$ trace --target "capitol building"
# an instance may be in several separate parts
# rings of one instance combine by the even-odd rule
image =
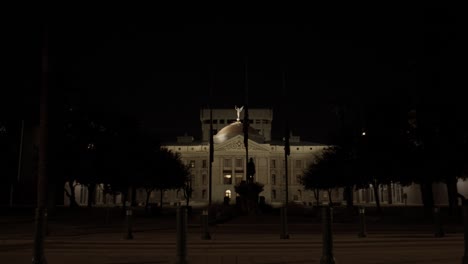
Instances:
[[[246,178],[246,153],[244,141],[243,123],[236,116],[236,110],[232,109],[212,109],[213,123],[214,159],[212,165],[212,199],[214,203],[223,201],[224,197],[230,197],[234,202],[236,195],[234,186]],[[254,180],[264,185],[264,191],[259,195],[264,197],[266,202],[272,204],[281,204],[285,199],[285,165],[284,142],[280,140],[272,140],[271,135],[273,116],[273,109],[249,109],[250,126],[248,133],[248,147],[249,159],[252,158],[255,165],[255,173]],[[193,137],[187,136],[178,137],[176,142],[164,144],[164,147],[174,152],[180,153],[182,160],[188,164],[191,169],[193,178],[192,185],[194,190],[192,199],[196,202],[206,203],[208,199],[209,183],[209,147],[210,125],[210,109],[201,109],[200,116],[202,131],[202,141],[196,141]],[[312,202],[313,196],[303,188],[299,179],[310,162],[327,146],[308,142],[301,142],[299,136],[290,136],[290,152],[288,170],[289,200],[300,202]]]

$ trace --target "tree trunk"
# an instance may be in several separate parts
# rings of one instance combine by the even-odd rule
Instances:
[[[87,204],[88,208],[91,208],[95,202],[94,199],[95,195],[96,185],[94,184],[89,184],[87,185],[88,189],[88,195]]]
[[[136,198],[137,190],[135,186],[132,186],[131,189],[131,205],[133,206],[137,206],[138,204]]]
[[[70,189],[70,192],[69,192],[64,188],[65,193],[69,199],[70,203],[70,208],[76,208],[78,207],[78,203],[76,201],[75,190],[75,186],[72,181],[71,183],[69,180],[68,184]]]
[[[388,204],[393,204],[393,197],[392,192],[393,194],[392,185],[391,183],[387,185],[387,190],[388,200]]]
[[[163,195],[164,191],[162,188],[160,191],[160,207],[162,213],[163,203]]]
[[[352,186],[346,186],[344,189],[344,197],[346,201],[347,205],[348,208],[352,208],[354,206],[353,201],[353,190]]]
[[[127,206],[126,204],[128,197],[128,190],[124,192],[122,192],[122,215],[125,215],[126,213]]]
[[[318,189],[314,189],[313,191],[314,197],[316,200],[316,205],[318,208],[319,204],[319,198],[320,192],[319,194],[320,190]]]
[[[380,184],[375,180],[374,179],[374,184],[373,188],[374,196],[375,199],[377,212],[380,214],[382,211],[380,202],[379,187]]]
[[[457,181],[456,177],[451,177],[449,176],[446,181],[447,191],[449,207],[449,215],[453,215],[454,211],[455,213],[455,207],[456,209],[458,205],[457,194],[458,193],[457,186]]]
[[[150,196],[152,192],[152,190],[146,190],[146,194],[145,207],[145,212],[148,213],[149,213],[149,202]]]
[[[432,216],[432,212],[434,205],[434,200],[432,186],[432,182],[424,182],[420,184],[422,198],[424,209],[424,213],[426,217],[430,217]]]

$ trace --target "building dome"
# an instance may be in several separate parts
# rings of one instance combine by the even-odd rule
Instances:
[[[226,126],[219,131],[213,138],[214,143],[222,143],[238,135],[244,136],[243,127],[243,123],[239,121],[236,121]],[[263,143],[264,141],[264,137],[258,133],[255,129],[250,126],[249,125],[248,132],[248,137],[249,139],[259,143]]]

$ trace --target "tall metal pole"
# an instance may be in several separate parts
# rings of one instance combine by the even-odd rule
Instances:
[[[283,98],[284,102],[285,122],[285,131],[284,135],[285,139],[284,138],[285,144],[284,151],[285,163],[285,206],[287,207],[289,201],[288,200],[288,157],[290,154],[290,144],[289,139],[290,133],[289,128],[287,104],[288,103],[286,93],[286,74],[287,73],[283,72],[282,80],[283,86],[283,90],[284,94]]]
[[[284,95],[283,96],[284,103],[283,105],[285,113],[284,141],[285,141],[284,151],[285,165],[285,203],[281,211],[281,232],[280,239],[289,239],[289,235],[287,229],[287,217],[288,195],[288,156],[290,155],[289,136],[289,128],[287,110],[286,84],[285,76],[285,72],[283,70],[282,82]]]
[[[47,129],[48,119],[48,106],[47,102],[48,96],[48,85],[47,81],[48,73],[47,32],[44,37],[44,44],[42,52],[42,78],[40,100],[40,117],[39,138],[39,152],[37,188],[37,202],[35,226],[35,231],[32,264],[46,264],[47,262],[44,253],[44,230],[46,207],[47,175],[47,155],[48,133]]]
[[[213,131],[213,127],[212,106],[212,95],[213,91],[214,79],[213,72],[211,75],[209,100],[210,118],[210,130],[209,137],[210,135],[209,144],[210,142],[209,151],[210,151],[209,158],[209,200],[208,204],[210,208],[211,207],[212,201],[212,164],[214,160],[214,152]]]
[[[250,181],[248,173],[247,166],[249,161],[248,148],[248,130],[249,126],[248,99],[248,59],[249,58],[245,57],[245,103],[244,122],[243,126],[244,134],[244,144],[246,151],[246,158],[245,167],[246,181],[248,182]]]

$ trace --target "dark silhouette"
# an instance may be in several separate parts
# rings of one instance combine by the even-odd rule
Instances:
[[[253,183],[254,181],[254,176],[256,172],[255,165],[253,159],[254,158],[250,158],[248,163],[247,166],[247,180],[249,183]]]

